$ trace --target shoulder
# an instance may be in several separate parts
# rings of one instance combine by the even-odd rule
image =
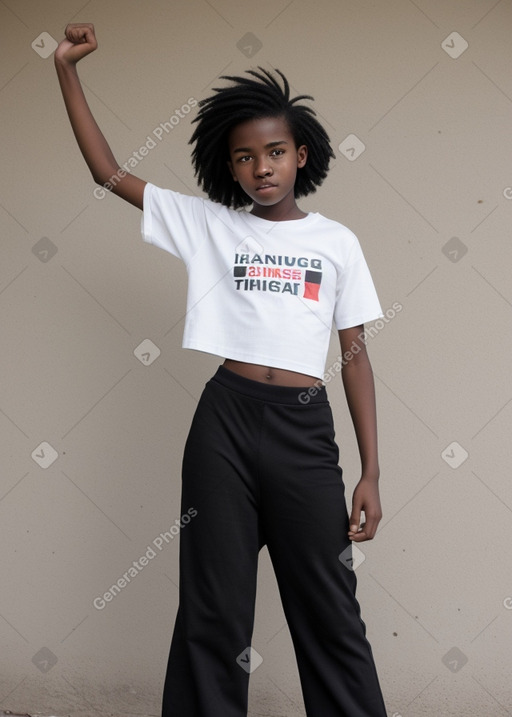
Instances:
[[[195,195],[182,193],[172,189],[156,185],[148,181],[145,188],[144,197],[145,206],[148,207],[158,205],[161,209],[171,211],[175,209],[203,214],[206,222],[212,221],[216,219],[220,219],[227,223],[232,223],[238,219],[239,212],[222,204],[215,202],[200,194]]]
[[[325,228],[332,231],[336,231],[343,235],[355,237],[355,233],[346,225],[339,221],[328,217],[320,213],[315,213],[319,220]]]
[[[315,213],[317,220],[315,227],[320,233],[320,236],[339,249],[346,256],[355,250],[360,249],[360,245],[357,235],[346,225],[336,220],[327,217],[319,213]]]
[[[207,201],[202,197],[198,195],[188,194],[182,193],[172,189],[155,184],[151,182],[147,182],[145,187],[144,194],[145,201],[150,202],[148,201],[158,202],[163,205],[168,204],[195,204],[199,205]]]

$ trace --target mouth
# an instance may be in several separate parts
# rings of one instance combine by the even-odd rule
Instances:
[[[276,185],[269,183],[264,183],[266,184],[262,184],[257,187],[256,186],[256,191],[262,191],[271,189],[276,187],[278,185]]]

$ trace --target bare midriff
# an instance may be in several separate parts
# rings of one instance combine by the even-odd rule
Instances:
[[[316,377],[292,371],[271,367],[249,363],[237,361],[230,359],[225,359],[224,364],[225,368],[247,378],[264,383],[277,385],[303,387],[307,387],[312,386],[320,380]]]

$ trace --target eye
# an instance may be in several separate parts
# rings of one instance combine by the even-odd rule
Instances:
[[[271,154],[274,156],[278,156],[282,154],[284,154],[284,150],[279,148],[275,148],[272,152]]]
[[[251,158],[249,155],[247,155],[239,158],[238,161],[244,163]]]

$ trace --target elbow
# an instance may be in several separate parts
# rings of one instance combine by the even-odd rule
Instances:
[[[105,189],[111,190],[113,186],[111,179],[112,179],[112,175],[107,175],[103,172],[91,172],[94,182],[98,185]]]
[[[112,186],[109,181],[104,180],[99,176],[93,174],[93,178],[97,186],[95,188],[93,192],[93,196],[97,199],[104,199],[107,195],[112,190]]]
[[[104,186],[105,182],[106,184],[106,179],[105,179],[103,174],[92,169],[91,170],[91,174],[94,182],[98,185]]]
[[[117,166],[110,166],[108,167],[90,167],[91,172],[94,182],[102,187],[103,189],[111,191],[127,173],[124,170]]]

